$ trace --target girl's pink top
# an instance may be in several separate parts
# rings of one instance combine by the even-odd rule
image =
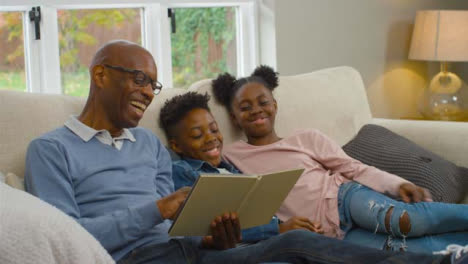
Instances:
[[[232,163],[244,173],[251,174],[258,174],[298,168],[305,168],[305,170],[276,214],[284,222],[293,216],[304,216],[316,222],[320,222],[327,236],[339,238],[343,238],[344,233],[340,228],[340,224],[337,199],[340,185],[353,180],[382,193],[398,196],[399,186],[407,181],[397,176],[366,165],[348,156],[339,145],[318,130],[312,129],[301,131],[274,143],[262,146],[255,146],[242,141],[236,142],[226,148],[224,152],[225,158]]]

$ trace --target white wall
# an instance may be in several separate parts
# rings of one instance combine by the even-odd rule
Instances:
[[[292,0],[276,0],[275,4],[277,63],[277,70],[284,75],[298,74],[323,68],[344,65],[352,66],[359,70],[363,77],[367,90],[372,112],[375,117],[399,118],[404,117],[419,117],[418,106],[419,100],[431,74],[438,68],[436,63],[421,62],[408,60],[408,54],[413,24],[416,11],[423,9],[468,9],[468,1],[451,0]],[[461,78],[468,82],[468,63],[460,63],[454,67],[463,72]]]

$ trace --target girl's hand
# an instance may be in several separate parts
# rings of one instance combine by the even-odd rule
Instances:
[[[431,202],[433,201],[429,191],[426,189],[410,183],[405,183],[400,185],[399,190],[399,194],[403,201],[407,203],[412,202],[420,202],[422,201],[427,202]]]
[[[296,216],[291,218],[287,221],[280,224],[279,225],[279,232],[282,233],[286,232],[290,230],[299,229],[303,229],[322,234],[325,232],[323,231],[320,223],[310,221],[308,218],[304,217],[298,217]]]

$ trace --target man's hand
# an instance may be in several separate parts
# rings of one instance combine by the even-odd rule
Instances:
[[[306,217],[302,217],[294,216],[287,221],[280,224],[279,225],[279,232],[282,233],[295,229],[303,229],[322,234],[325,232],[323,231],[320,223],[311,221],[307,218]]]
[[[203,247],[208,248],[212,248],[216,249],[223,250],[235,247],[237,243],[241,241],[241,233],[240,222],[238,217],[236,213],[226,213],[221,216],[216,217],[211,223],[210,226],[212,235],[204,237],[202,241]]]
[[[158,207],[160,212],[163,219],[169,219],[173,220],[176,215],[177,212],[182,203],[184,202],[188,195],[191,189],[191,187],[184,187],[167,196],[162,198],[156,202],[157,207]]]
[[[404,183],[400,185],[399,190],[399,194],[403,201],[407,203],[412,202],[420,202],[422,201],[427,202],[431,202],[433,201],[429,191],[426,189],[410,183]]]

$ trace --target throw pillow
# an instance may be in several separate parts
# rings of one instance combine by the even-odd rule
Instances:
[[[460,167],[421,147],[409,140],[381,126],[369,124],[361,128],[356,137],[346,144],[343,149],[349,156],[366,164],[399,176],[427,189],[431,192],[434,201],[452,203],[456,203],[462,200],[465,196],[468,185],[468,169]]]

